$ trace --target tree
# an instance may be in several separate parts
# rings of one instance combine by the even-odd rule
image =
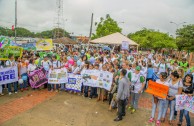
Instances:
[[[176,39],[177,45],[179,50],[185,49],[186,50],[194,51],[194,25],[186,25],[184,26],[182,27],[184,28],[177,29],[176,33],[177,37]]]
[[[128,38],[132,39],[133,40],[139,44],[140,44],[140,47],[147,48],[161,49],[162,48],[176,48],[176,44],[174,38],[165,33],[164,33],[150,29],[143,28],[143,29],[134,33],[132,33],[128,34]]]
[[[92,34],[92,39],[94,39],[99,38],[104,36],[109,35],[116,32],[121,32],[122,30],[118,25],[118,23],[114,20],[111,18],[109,14],[108,15],[107,13],[106,18],[105,20],[102,16],[99,23],[97,23],[96,21],[95,26],[97,26],[96,30],[96,34]]]

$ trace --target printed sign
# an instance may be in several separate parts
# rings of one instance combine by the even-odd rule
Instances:
[[[128,50],[129,48],[129,42],[125,41],[122,41],[122,49],[124,50]]]
[[[10,59],[8,58],[10,54],[13,54],[15,58],[18,57],[22,57],[23,52],[23,48],[16,46],[8,46],[10,47],[0,48],[0,60],[6,60]]]
[[[65,68],[61,68],[63,69],[58,69],[50,70],[52,69],[49,70],[48,81],[49,84],[56,84],[67,83],[68,82],[67,75],[67,69]]]
[[[155,82],[150,80],[148,86],[148,87],[145,92],[150,93],[148,94],[152,94],[158,97],[165,99],[167,96],[169,88],[168,86],[161,84]]]
[[[66,89],[68,90],[72,90],[77,92],[81,92],[82,80],[82,76],[81,75],[77,75],[76,73],[76,75],[72,73],[68,73],[68,81],[66,85]]]
[[[41,50],[52,50],[53,48],[53,44],[52,39],[43,39],[36,42],[36,49],[40,51]]]
[[[18,81],[18,70],[17,66],[12,66],[14,67],[11,67],[0,69],[0,85],[11,83]]]
[[[41,68],[32,72],[28,75],[29,79],[29,82],[32,88],[37,88],[43,85],[48,82],[48,78],[47,80],[46,75],[47,74],[44,68]]]
[[[184,109],[193,113],[194,113],[194,97],[191,97],[187,95],[176,95],[176,109],[177,111],[180,110]]]
[[[83,81],[83,85],[88,86],[94,87],[98,87],[103,88],[109,91],[110,91],[112,83],[113,78],[113,74],[112,73],[107,71],[91,70],[86,70],[84,74],[82,74]]]

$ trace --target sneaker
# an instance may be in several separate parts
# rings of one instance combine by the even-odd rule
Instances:
[[[136,109],[132,109],[131,112],[131,114],[135,113]]]
[[[3,96],[5,95],[3,94],[2,92],[0,95]]]
[[[128,109],[129,110],[133,109],[133,107],[131,106],[129,106]]]
[[[17,92],[16,90],[15,94],[19,93]]]
[[[148,122],[151,123],[155,122],[154,121],[154,118],[151,117]]]
[[[156,126],[160,126],[160,121],[158,120],[157,119]]]
[[[9,92],[9,96],[10,95],[13,93]]]

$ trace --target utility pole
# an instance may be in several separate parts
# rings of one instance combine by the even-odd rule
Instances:
[[[93,22],[93,14],[92,12],[91,21],[90,31],[88,44],[87,50],[89,50],[90,43],[91,39],[92,30]]]
[[[14,28],[15,32],[15,43],[18,43],[16,42],[17,30],[16,32],[17,24],[17,0],[15,0],[15,30]]]

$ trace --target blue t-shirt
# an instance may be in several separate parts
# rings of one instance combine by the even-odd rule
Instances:
[[[152,68],[148,68],[147,73],[147,78],[152,78],[152,76],[154,73],[154,69]]]

